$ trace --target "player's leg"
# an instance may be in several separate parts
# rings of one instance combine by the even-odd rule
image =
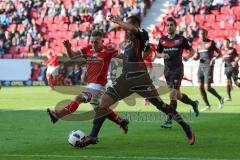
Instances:
[[[108,111],[108,113],[106,118],[110,120],[121,127],[123,129],[124,133],[127,133],[128,131],[128,126],[127,126],[129,122],[127,119],[124,119],[122,118],[118,115],[113,110],[109,108]],[[92,98],[90,102],[92,105],[94,109],[94,110],[98,108],[100,104],[100,100],[102,95],[103,95],[103,92],[101,91],[96,90],[92,90]]]
[[[54,80],[52,75],[51,74],[47,74],[47,79],[49,87],[50,85],[51,90],[52,90],[56,89],[54,87]]]
[[[90,144],[95,144],[91,142],[95,142],[93,140],[97,139],[97,137],[101,128],[101,127],[105,120],[108,114],[110,108],[117,107],[113,105],[120,100],[125,98],[131,95],[133,93],[130,91],[131,85],[130,87],[131,84],[126,80],[124,75],[117,78],[115,85],[114,84],[113,88],[109,87],[105,93],[101,96],[100,103],[98,108],[96,111],[94,119],[93,124],[92,130],[89,136],[81,143],[79,147],[84,147]],[[125,126],[121,126],[126,128],[128,124],[128,122],[122,124]]]
[[[236,86],[240,88],[240,84],[238,76],[239,72],[238,67],[233,69],[235,70],[234,71],[232,75],[233,80]]]
[[[199,88],[202,99],[204,102],[206,107],[205,108],[204,107],[202,111],[209,110],[211,109],[211,106],[208,100],[206,91],[204,87],[204,70],[206,70],[202,67],[199,67],[198,70],[198,76]]]
[[[224,98],[220,96],[217,92],[211,85],[213,82],[213,68],[209,68],[211,67],[207,68],[206,67],[205,74],[205,89],[213,95],[219,100],[219,107],[221,110],[224,106]]]
[[[231,101],[231,97],[232,83],[231,78],[232,80],[232,75],[231,71],[227,68],[225,68],[225,74],[227,79],[226,82],[226,87],[227,95],[227,99],[224,100],[228,101]]]
[[[179,88],[178,95],[178,101],[179,99],[182,103],[186,104],[191,105],[194,111],[196,117],[200,116],[199,115],[198,104],[199,106],[199,101],[197,100],[194,101],[187,96],[189,95],[185,95],[187,94],[181,92]]]
[[[91,144],[97,144],[98,142],[98,135],[103,124],[108,114],[109,108],[117,102],[118,100],[113,98],[112,96],[107,94],[103,94],[103,96],[101,98],[99,107],[95,110],[95,116],[93,122],[93,126],[90,134],[80,143],[78,147],[85,147]]]
[[[196,101],[194,101],[187,96],[187,95],[183,93],[182,94],[180,90],[181,84],[181,82],[183,78],[183,73],[179,72],[177,72],[173,75],[175,75],[175,80],[176,78],[175,82],[176,82],[174,86],[174,87],[177,91],[178,92],[177,95],[177,99],[181,101],[182,103],[186,104],[191,105],[194,111],[196,117],[198,117],[199,113],[198,107],[199,103],[196,99]],[[177,80],[179,81],[176,81]]]
[[[55,123],[61,118],[66,116],[67,115],[74,113],[77,109],[81,103],[86,103],[90,102],[90,101],[92,97],[92,93],[88,92],[83,92],[81,93],[77,96],[75,97],[73,101],[68,104],[68,105],[61,109],[57,111],[51,111],[48,107],[47,111],[50,117],[52,122]]]
[[[168,118],[170,121],[175,120],[183,129],[188,139],[188,143],[191,145],[193,145],[195,141],[195,138],[190,126],[187,124],[181,116],[176,110],[176,109],[169,105],[163,102],[159,96],[157,91],[153,85],[151,86],[152,90],[151,91],[141,92],[136,92],[144,98],[146,98],[155,106],[161,111],[169,116],[168,117]]]

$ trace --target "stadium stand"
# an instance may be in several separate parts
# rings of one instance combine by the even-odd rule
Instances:
[[[177,1],[171,0],[172,4],[169,8],[167,13],[151,32],[151,38],[158,38],[165,33],[166,33],[166,29],[164,21],[167,17],[171,16],[175,17],[178,23],[179,27],[178,29],[179,33],[185,35],[192,43],[194,48],[196,48],[198,37],[198,30],[201,28],[205,28],[209,34],[209,38],[214,39],[217,43],[220,48],[224,38],[229,38],[231,41],[233,46],[240,51],[239,34],[240,36],[240,6],[237,0],[191,0],[193,1],[185,0]]]
[[[105,42],[107,43],[112,42],[119,43],[119,38],[124,41],[125,37],[125,33],[117,28],[119,27],[109,23],[104,17],[111,14],[124,18],[130,15],[137,15],[142,17],[146,14],[146,10],[152,5],[150,0],[139,1],[131,0],[123,1],[125,0],[49,0],[5,0],[0,2],[0,58],[32,58],[46,56],[46,51],[49,49],[54,49],[56,53],[60,56],[64,55],[65,50],[62,44],[63,39],[70,39],[74,49],[81,48],[88,44],[90,34],[93,29],[100,29],[106,33]]]

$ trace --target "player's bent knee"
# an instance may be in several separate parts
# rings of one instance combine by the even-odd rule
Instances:
[[[103,94],[101,97],[100,103],[100,107],[108,108],[113,104],[115,103],[114,99],[110,96],[107,94]]]

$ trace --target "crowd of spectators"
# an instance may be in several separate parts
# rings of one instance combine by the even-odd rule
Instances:
[[[177,29],[178,33],[183,35],[189,39],[194,44],[198,38],[198,32],[200,28],[205,28],[209,33],[209,37],[217,41],[218,46],[221,46],[224,38],[228,38],[232,41],[232,45],[236,45],[240,50],[239,44],[240,38],[240,28],[239,30],[240,22],[240,7],[237,0],[170,0],[171,4],[167,13],[162,19],[155,27],[151,33],[151,37],[157,39],[161,37],[166,31],[165,19],[170,16],[175,17],[178,23],[178,27]]]
[[[61,53],[65,51],[61,43],[64,38],[70,39],[75,48],[80,47],[88,42],[92,29],[99,29],[106,33],[118,30],[117,26],[110,23],[106,19],[107,16],[111,14],[123,18],[123,19],[130,15],[136,15],[142,17],[146,14],[147,9],[151,7],[151,0],[5,0],[0,2],[0,58],[10,54],[17,57],[30,56],[42,56],[47,49],[52,48],[57,52]]]

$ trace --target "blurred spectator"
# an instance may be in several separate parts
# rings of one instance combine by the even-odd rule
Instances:
[[[193,15],[197,14],[199,12],[199,8],[195,7],[193,3],[194,2],[190,2],[188,6],[188,11],[187,12]]]
[[[5,53],[4,45],[3,40],[0,39],[0,56],[4,55]]]
[[[238,4],[238,0],[228,0],[227,6],[228,4],[229,8],[233,8],[232,7],[237,5]]]
[[[1,16],[0,14],[0,23],[3,28],[7,28],[9,26],[10,22],[10,17],[7,15],[6,14],[2,14]]]
[[[224,0],[213,0],[212,6],[220,12],[222,6],[224,6]]]
[[[213,4],[213,0],[204,0],[202,4],[203,10],[204,8],[204,13],[206,14],[210,14],[212,9],[213,9],[212,2]]]
[[[73,37],[74,39],[78,39],[79,40],[82,36],[82,32],[81,32],[79,27],[78,24],[74,32],[73,33]]]
[[[80,66],[76,64],[74,67],[73,71],[69,74],[67,78],[67,82],[71,85],[76,85],[81,83],[81,80],[82,70]]]
[[[31,70],[30,80],[35,81],[41,80],[38,78],[41,77],[41,69],[39,65],[40,64],[34,64]]]
[[[235,40],[237,45],[240,45],[240,30],[238,30],[236,36],[235,35]]]

